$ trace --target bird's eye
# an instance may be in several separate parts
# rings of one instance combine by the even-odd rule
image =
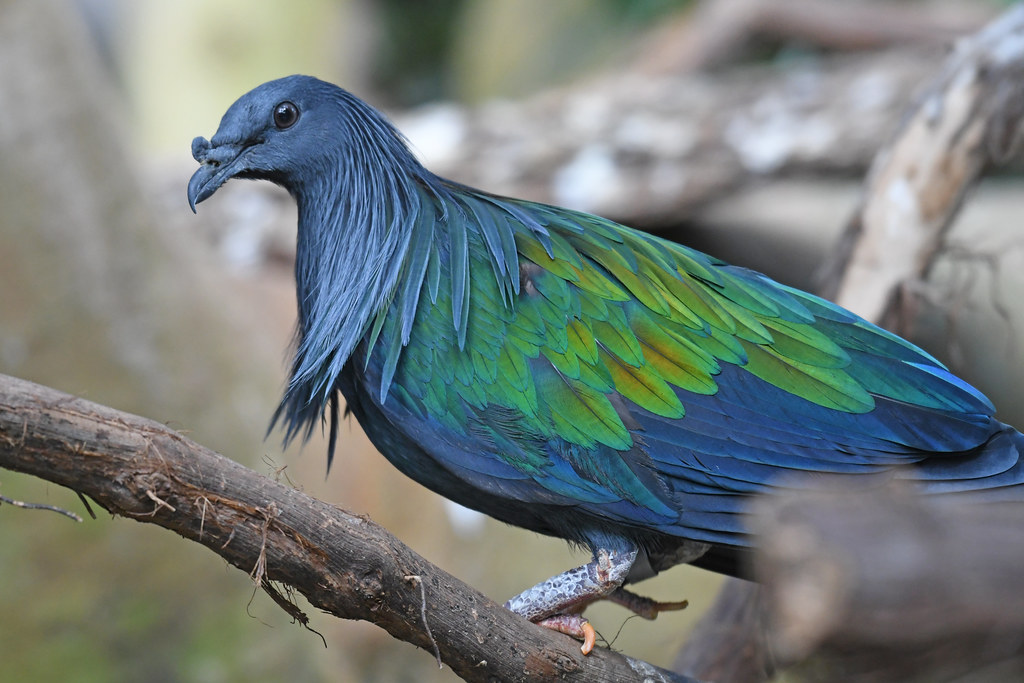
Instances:
[[[296,105],[289,101],[285,101],[278,104],[274,109],[273,118],[275,126],[280,130],[284,130],[289,128],[295,124],[299,117],[299,111]]]

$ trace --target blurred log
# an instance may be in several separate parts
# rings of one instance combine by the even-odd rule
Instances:
[[[767,642],[761,607],[760,588],[756,583],[736,578],[729,578],[723,585],[716,600],[678,654],[672,668],[679,673],[699,679],[724,683],[762,683],[774,675],[774,661]]]
[[[601,648],[583,657],[577,641],[532,624],[420,557],[382,527],[261,475],[195,443],[164,425],[21,380],[0,374],[0,467],[30,474],[87,495],[112,514],[162,526],[203,545],[246,573],[295,619],[305,625],[308,618],[285,596],[298,591],[315,607],[342,618],[366,620],[431,653],[466,681],[554,681],[690,683],[694,680]]]
[[[826,268],[822,289],[825,296],[869,319],[891,328],[897,326],[893,315],[900,284],[922,280],[926,276],[968,190],[982,171],[991,165],[1005,163],[1018,151],[1024,105],[1024,7],[1018,5],[976,34],[961,41],[897,133],[893,141],[879,152],[869,172],[861,205],[851,219],[840,244]]]
[[[962,3],[929,8],[925,13],[919,6],[884,2],[854,2],[811,0],[702,0],[691,12],[682,12],[648,39],[634,64],[642,73],[677,73],[719,67],[734,59],[753,43],[768,41],[804,45],[838,51],[882,49],[909,45],[943,45],[958,36],[973,32],[992,17],[994,8],[980,6],[969,6]]]
[[[472,108],[434,104],[397,117],[397,122],[431,170],[489,191],[580,208],[636,225],[655,226],[678,223],[704,204],[765,177],[795,173],[861,175],[922,82],[929,77],[941,52],[937,48],[820,59],[785,70],[763,65],[714,76],[646,76],[631,72],[615,74],[517,102],[495,101]]]
[[[918,496],[907,490],[894,488],[879,490],[795,491],[760,499],[752,519],[760,543],[756,572],[763,585],[762,596],[771,644],[781,666],[797,664],[787,675],[802,681],[941,681],[966,676],[973,682],[1024,680],[1024,591],[1021,586],[1021,567],[1024,563],[1024,510],[1021,506],[965,505]]]

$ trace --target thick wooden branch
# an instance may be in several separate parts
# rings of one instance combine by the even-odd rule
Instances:
[[[435,654],[465,681],[689,681],[693,680],[600,648],[585,658],[575,641],[527,622],[419,556],[379,525],[273,481],[191,441],[163,425],[8,376],[0,375],[0,467],[40,477],[88,496],[113,514],[161,526],[203,545],[252,576],[282,604],[279,585],[302,594],[315,607],[341,618],[371,621],[397,637]],[[305,618],[293,606],[287,611],[301,621]]]
[[[926,498],[900,488],[876,490],[792,491],[787,495],[762,498],[752,519],[761,544],[757,567],[771,644],[782,665],[799,664],[790,674],[803,681],[925,681],[948,680],[995,681],[1024,680],[1024,595],[1020,573],[1024,558],[1024,509],[1019,504],[993,505],[966,504]]]

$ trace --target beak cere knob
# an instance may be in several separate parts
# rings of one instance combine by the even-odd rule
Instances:
[[[196,137],[192,142],[192,155],[201,164],[189,181],[188,192],[189,205],[194,212],[196,204],[211,196],[215,191],[244,166],[242,156],[248,148],[243,144],[235,143],[215,144],[203,137]]]
[[[196,136],[191,143],[191,150],[193,158],[198,162],[202,163],[206,158],[208,152],[212,144],[205,138],[201,136]]]

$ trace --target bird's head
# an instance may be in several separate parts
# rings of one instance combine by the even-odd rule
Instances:
[[[329,404],[336,406],[334,395],[342,370],[376,316],[392,302],[400,277],[408,271],[405,258],[427,186],[435,199],[442,191],[442,183],[414,158],[401,134],[375,109],[338,86],[307,76],[291,76],[262,84],[241,97],[228,108],[211,140],[199,136],[192,141],[192,156],[201,164],[188,183],[188,200],[192,210],[231,178],[265,179],[281,185],[291,193],[299,205],[295,272],[298,297],[298,333],[290,383],[277,415],[287,423],[286,441],[303,432],[308,435]]]
[[[229,178],[266,179],[283,186],[295,195],[302,190],[302,185],[331,163],[351,140],[346,140],[346,121],[351,120],[352,97],[342,89],[312,77],[295,75],[264,83],[240,97],[225,113],[215,134],[210,140],[197,136],[192,142],[192,155],[201,165],[191,178],[188,187],[188,200],[193,212],[197,204],[212,196]]]

